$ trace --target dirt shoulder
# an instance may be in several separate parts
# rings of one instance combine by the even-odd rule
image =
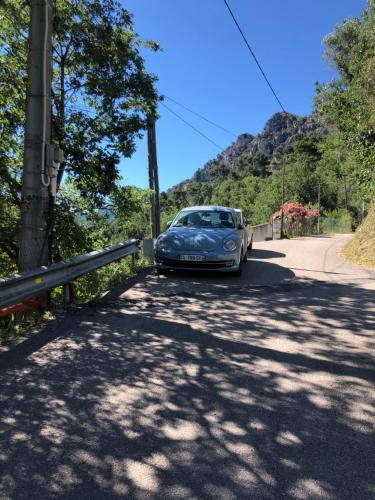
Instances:
[[[375,205],[374,205],[363,223],[356,232],[354,236],[342,249],[342,255],[349,261],[368,269],[375,270]]]

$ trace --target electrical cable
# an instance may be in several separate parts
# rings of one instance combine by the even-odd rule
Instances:
[[[224,148],[216,143],[203,133],[187,121],[173,110],[166,105],[164,102],[159,103],[163,106],[170,112],[191,128],[196,132],[218,148],[218,149],[223,150]]]
[[[237,138],[238,136],[239,135],[232,132],[212,121],[195,111],[180,103],[174,99],[164,94],[164,95],[167,99],[183,108],[193,114],[204,120],[210,124],[225,132],[230,135]]]
[[[165,95],[163,96],[168,99],[173,102],[174,102],[202,119],[224,131],[232,136],[237,137],[235,134],[227,130],[219,125],[200,115],[192,110],[191,110],[182,104],[169,97]],[[166,108],[186,124],[213,144],[220,149],[225,149],[220,146],[188,122],[170,108],[164,103],[160,102]],[[88,113],[92,111],[79,106],[74,104],[69,104],[68,107],[77,110],[84,111]]]
[[[250,45],[244,34],[227,1],[228,0],[223,0],[231,16],[241,35],[254,60],[266,82],[274,96],[281,108],[283,112],[287,112],[286,111],[272,86],[261,65]]]

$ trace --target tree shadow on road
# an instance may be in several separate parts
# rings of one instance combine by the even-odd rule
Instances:
[[[208,271],[190,271],[178,270],[169,272],[164,276],[158,276],[155,272],[149,274],[147,279],[140,282],[132,289],[130,295],[139,297],[142,295],[148,299],[153,298],[159,295],[169,295],[173,296],[182,294],[206,291],[223,290],[241,287],[247,287],[263,285],[273,285],[288,280],[292,280],[295,276],[294,272],[288,268],[277,264],[260,260],[250,259],[243,267],[241,277],[237,277],[232,274]],[[109,296],[112,300],[120,297],[127,292],[128,288],[125,284],[124,288],[120,286]]]
[[[120,300],[84,310],[69,325],[70,331],[42,332],[32,348],[6,353],[2,359],[9,367],[1,376],[0,497],[16,499],[72,498],[201,498],[218,499],[255,498],[368,499],[373,495],[374,463],[371,434],[374,414],[374,364],[370,356],[373,345],[375,292],[351,285],[311,284],[237,291],[233,287],[177,297],[162,296],[150,302]]]
[[[282,258],[287,257],[285,253],[278,252],[264,249],[257,249],[253,248],[251,252],[248,252],[248,257],[254,259],[265,259]]]

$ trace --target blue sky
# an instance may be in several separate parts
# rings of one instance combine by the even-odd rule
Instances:
[[[262,129],[268,118],[280,108],[266,85],[241,38],[222,0],[122,0],[123,6],[133,14],[135,29],[143,39],[153,39],[161,45],[163,50],[158,53],[144,52],[147,70],[159,76],[158,87],[160,92],[178,101],[237,134],[246,132],[256,134]],[[365,9],[366,0],[315,0],[311,1],[293,0],[229,0],[230,5],[251,45],[287,111],[300,115],[310,114],[315,81],[325,82],[333,78],[334,72],[323,59],[323,37],[345,18],[357,16]],[[162,191],[190,176],[208,160],[216,156],[221,151],[189,128],[161,105],[159,111],[160,117],[156,126],[160,187]],[[122,161],[120,171],[125,183],[147,188],[147,147],[145,138],[137,142],[137,150],[133,157]],[[223,148],[231,144],[233,137],[213,127],[167,100],[166,104]]]

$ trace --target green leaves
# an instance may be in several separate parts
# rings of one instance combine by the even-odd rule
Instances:
[[[148,210],[143,193],[119,186],[119,163],[121,158],[131,156],[135,149],[135,140],[141,136],[149,118],[156,115],[156,108],[159,97],[155,87],[156,77],[146,71],[140,52],[141,47],[156,51],[160,49],[156,42],[140,40],[134,30],[130,13],[114,0],[56,0],[54,4],[53,53],[53,125],[52,138],[64,150],[66,161],[59,175],[60,191],[57,197],[53,237],[55,259],[64,258],[104,246],[115,240],[120,241],[132,235],[143,235],[148,231]],[[12,268],[18,253],[17,234],[22,173],[27,71],[27,45],[29,14],[29,4],[23,0],[2,0],[0,7],[0,233],[1,245],[0,260],[2,275]],[[115,215],[111,222],[100,216],[99,208],[110,204]],[[83,217],[88,224],[82,224]]]
[[[91,0],[72,3],[65,0],[57,0],[55,20],[54,88],[55,92],[54,106],[55,112],[55,135],[65,151],[66,159],[65,170],[77,180],[76,185],[84,195],[92,198],[94,202],[99,202],[100,198],[111,193],[118,179],[118,165],[121,157],[129,157],[134,152],[136,139],[145,128],[149,116],[155,116],[158,96],[154,85],[156,78],[146,72],[139,48],[142,43],[134,32],[130,15],[120,4],[112,0]],[[157,44],[149,41],[145,44],[153,50],[158,50]]]
[[[339,73],[339,79],[323,86],[318,86],[315,101],[316,108],[322,118],[338,132],[345,150],[352,157],[355,176],[364,196],[370,199],[375,195],[375,50],[375,0],[369,0],[368,8],[359,19],[348,19],[332,33],[326,37],[325,42],[327,47],[326,56],[335,66]]]

